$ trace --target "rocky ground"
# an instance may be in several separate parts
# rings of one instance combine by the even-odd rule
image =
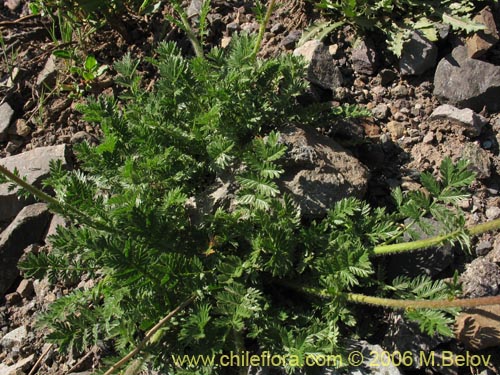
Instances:
[[[469,224],[500,218],[500,46],[498,32],[500,28],[500,7],[480,11],[476,20],[487,25],[489,31],[464,38],[443,26],[438,43],[430,42],[417,33],[413,33],[399,60],[385,51],[383,39],[376,35],[357,40],[351,28],[344,27],[322,42],[310,41],[297,48],[297,43],[305,27],[319,16],[308,2],[293,0],[282,4],[271,20],[261,54],[293,53],[303,55],[309,62],[310,91],[304,95],[303,101],[330,101],[335,106],[345,103],[358,104],[370,110],[374,117],[327,124],[314,135],[304,136],[309,130],[297,129],[284,137],[304,168],[296,175],[284,176],[283,186],[302,199],[303,209],[313,217],[320,215],[339,196],[357,194],[377,205],[387,204],[390,190],[399,185],[405,190],[421,189],[417,175],[423,171],[435,171],[444,157],[469,159],[477,175],[470,199],[463,204]],[[27,0],[6,0],[0,7],[0,28],[2,37],[0,60],[0,163],[27,176],[29,182],[39,185],[48,173],[49,160],[58,159],[69,167],[75,165],[70,146],[80,141],[98,142],[99,129],[86,124],[75,109],[84,95],[96,95],[114,91],[112,67],[85,88],[68,69],[69,61],[54,57],[53,51],[77,48],[80,54],[94,55],[100,65],[110,65],[128,51],[138,57],[151,55],[154,42],[161,39],[178,40],[188,50],[189,44],[178,30],[170,28],[161,13],[128,19],[129,39],[126,43],[121,36],[105,27],[98,33],[90,34],[84,27],[67,42],[60,33],[51,34],[51,24],[47,18],[29,16]],[[48,245],[46,238],[65,220],[48,212],[45,204],[20,199],[4,185],[0,185],[0,326],[0,375],[90,373],[102,354],[97,347],[83,356],[61,356],[53,346],[45,342],[44,332],[35,328],[35,316],[51,302],[70,291],[68,286],[50,285],[48,280],[36,281],[21,278],[15,266],[24,253],[35,252]],[[377,312],[387,323],[378,334],[356,344],[368,351],[395,350],[415,353],[435,351],[439,355],[447,351],[462,354],[493,355],[490,366],[454,366],[439,368],[415,366],[408,368],[357,369],[355,373],[392,374],[442,373],[451,374],[498,374],[500,370],[500,305],[462,313],[457,319],[457,339],[428,338],[396,313]],[[409,274],[424,272],[433,276],[450,277],[458,269],[465,296],[472,297],[499,295],[500,291],[500,234],[488,233],[474,240],[470,256],[452,248],[434,249],[418,258],[394,257],[391,265]],[[248,1],[215,1],[215,10],[210,16],[209,43],[225,46],[235,32],[258,30]],[[191,15],[196,18],[196,0],[189,3]],[[144,65],[145,80],[155,79]],[[82,280],[76,287],[92,285],[92,280]],[[309,182],[309,189],[297,183],[305,179]],[[318,157],[303,157],[304,150]]]

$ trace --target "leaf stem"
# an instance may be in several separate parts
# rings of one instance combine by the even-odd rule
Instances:
[[[434,309],[457,308],[470,308],[479,306],[496,305],[500,305],[500,296],[494,296],[465,299],[456,299],[414,300],[396,299],[377,297],[356,293],[344,293],[340,295],[345,296],[347,301],[354,303],[364,304],[368,304],[382,307],[400,309]],[[325,299],[332,299],[331,295],[325,291],[310,287],[301,287],[287,282],[285,285],[301,292]]]
[[[204,58],[203,48],[195,34],[193,30],[185,12],[179,4],[174,4],[174,9],[178,15],[179,18],[183,26],[184,32],[185,32],[193,47],[195,53],[197,57]]]
[[[92,218],[71,205],[61,203],[58,200],[32,185],[10,171],[2,165],[0,165],[0,174],[2,174],[38,199],[47,203],[55,207],[59,207],[64,212],[74,214],[87,224],[92,227],[99,230],[104,230],[112,233],[117,231],[104,223],[97,222]]]
[[[270,3],[268,7],[263,21],[260,25],[259,32],[257,38],[252,55],[252,58],[255,59],[260,49],[262,43],[266,28],[272,14],[274,8],[275,2],[275,0],[270,0]]]
[[[423,249],[438,245],[446,241],[455,237],[461,233],[461,229],[453,232],[424,239],[410,242],[399,243],[387,245],[374,246],[373,255],[385,255],[394,253],[398,253]],[[471,236],[477,235],[489,231],[500,229],[500,219],[496,219],[488,222],[471,226],[465,228],[465,233]]]
[[[500,305],[500,296],[483,297],[466,299],[454,299],[450,300],[446,299],[426,300],[403,300],[386,298],[376,297],[353,293],[347,293],[346,296],[348,301],[355,303],[368,304],[398,309],[434,309],[457,308],[467,308],[490,305]]]
[[[174,316],[190,304],[197,298],[194,295],[189,298],[183,302],[162,319],[153,327],[147,332],[144,338],[134,349],[113,365],[103,374],[106,375],[110,375],[114,373],[137,354],[139,353],[144,346],[146,346],[149,341],[157,331],[161,328]]]

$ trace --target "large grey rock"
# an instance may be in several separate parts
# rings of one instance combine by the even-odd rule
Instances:
[[[393,361],[387,361],[387,352],[379,345],[373,345],[364,340],[360,340],[350,344],[347,349],[348,360],[344,360],[340,362],[348,367],[339,369],[328,367],[323,369],[318,373],[322,375],[400,375],[403,373],[394,365]],[[357,366],[348,366],[351,360]],[[363,359],[361,363],[356,362],[362,358]],[[395,358],[395,362],[399,358]],[[375,365],[379,363],[379,367]]]
[[[473,137],[479,136],[483,127],[483,126],[487,124],[487,119],[468,108],[460,109],[448,104],[443,104],[436,108],[429,117],[429,120],[442,119],[446,119],[453,123],[464,127],[467,134]]]
[[[42,180],[49,175],[49,162],[52,160],[60,160],[64,166],[69,166],[69,152],[67,146],[63,145],[58,145],[39,148],[13,156],[0,159],[0,164],[12,172],[16,167],[19,172],[20,176],[26,177],[26,181],[40,188]],[[16,215],[27,203],[26,201],[17,197],[16,190],[9,191],[9,187],[10,183],[0,184],[0,221],[4,221],[10,219]]]
[[[448,244],[423,250],[417,252],[393,254],[388,260],[387,270],[389,279],[393,279],[398,276],[402,275],[412,277],[416,277],[422,275],[427,275],[432,277],[436,276],[450,266],[454,259],[454,254],[452,246]],[[429,238],[431,236],[440,234],[442,227],[436,220],[424,218],[422,221],[426,228],[432,230],[431,234],[425,233],[420,225],[415,225],[413,231],[416,238],[421,239]],[[406,220],[404,225],[410,225],[412,220]],[[405,235],[405,240],[410,242],[411,238],[407,235]]]
[[[463,46],[458,46],[453,50],[451,54],[441,60],[438,65],[435,73],[434,82],[434,95],[438,97],[442,102],[447,102],[460,107],[467,107],[479,112],[485,107],[490,111],[495,112],[500,111],[500,74],[500,67],[483,61],[472,59],[467,56],[467,49]]]
[[[435,44],[427,39],[419,31],[413,31],[410,36],[410,39],[404,44],[399,64],[401,74],[406,75],[421,75],[436,65],[438,50]]]
[[[328,47],[318,40],[311,40],[294,50],[293,54],[296,56],[302,56],[308,64],[307,79],[311,82],[325,89],[335,90],[341,86],[343,82],[343,77],[339,68],[334,65],[333,58],[329,51]]]
[[[4,102],[4,103],[0,105],[0,141],[5,139],[6,135],[14,114],[14,111],[7,102]]]
[[[410,369],[421,369],[424,365],[420,358],[421,353],[428,353],[435,349],[440,344],[442,344],[445,339],[436,335],[430,336],[422,333],[417,323],[407,320],[402,314],[393,312],[385,321],[390,324],[382,342],[382,346],[390,353],[397,351],[401,353],[411,353],[412,359],[410,365]]]
[[[466,310],[460,313],[456,318],[455,332],[457,339],[461,341],[467,348],[471,348],[475,350],[480,350],[500,346],[500,331],[499,327],[500,315],[500,305],[494,305],[492,306],[483,306]]]
[[[485,54],[486,52],[498,42],[500,38],[491,9],[489,7],[485,7],[474,17],[473,21],[485,25],[485,30],[480,30],[467,39],[466,42],[468,56],[472,58],[478,58]]]
[[[355,72],[363,74],[371,75],[375,74],[378,64],[378,58],[377,54],[376,49],[373,43],[370,39],[363,39],[354,45],[352,53],[352,65]]]
[[[40,241],[44,235],[51,216],[45,203],[37,203],[26,207],[18,214],[14,220],[0,235],[0,270],[3,270],[0,274],[0,295],[3,295],[8,290],[19,274],[17,264],[23,253],[23,250],[29,245]]]
[[[334,203],[344,198],[352,196],[361,198],[366,191],[369,174],[365,166],[361,163],[346,150],[330,138],[318,134],[314,128],[304,127],[290,127],[283,130],[281,134],[280,142],[288,146],[284,168],[285,172],[280,180],[282,187],[296,199],[300,206],[303,216],[309,218],[316,218],[324,216]]]
[[[5,349],[9,350],[16,346],[18,347],[22,345],[27,336],[27,330],[25,326],[21,326],[9,332],[4,336],[2,337],[0,341],[0,345]]]
[[[498,294],[500,290],[500,267],[496,264],[486,258],[476,258],[466,267],[466,271],[461,275],[460,280],[462,283],[462,287],[464,296],[472,298],[487,296],[493,296]]]

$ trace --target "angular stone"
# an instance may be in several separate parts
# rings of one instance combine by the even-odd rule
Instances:
[[[294,56],[303,56],[305,60],[308,64],[307,79],[311,82],[325,89],[328,89],[334,91],[342,85],[343,81],[343,77],[339,68],[334,65],[332,56],[329,52],[328,47],[318,40],[311,40],[293,51]]]
[[[379,103],[379,104],[375,106],[372,110],[372,113],[375,118],[381,120],[386,119],[389,114],[389,107],[384,103]]]
[[[396,121],[391,121],[387,124],[387,128],[393,140],[397,140],[404,136],[405,132],[405,128],[406,128],[404,123]]]
[[[393,82],[398,76],[398,75],[395,71],[388,69],[382,69],[379,74],[380,79],[381,83],[382,86],[386,86]]]
[[[464,145],[462,150],[461,157],[469,161],[469,169],[475,172],[478,179],[488,179],[491,175],[491,169],[492,161],[491,163],[490,153],[482,148],[476,143],[468,143]]]
[[[401,74],[406,75],[421,75],[436,65],[438,50],[435,44],[430,41],[419,32],[414,30],[410,35],[410,39],[404,44],[401,57],[399,64]]]
[[[17,264],[25,248],[29,245],[37,242],[42,239],[51,216],[45,203],[37,203],[26,207],[18,214],[14,220],[0,235],[0,268],[2,271],[0,274],[0,295],[2,295],[8,290],[19,274]]]
[[[5,301],[8,306],[12,306],[17,304],[22,301],[22,299],[20,295],[16,292],[14,292],[5,295]]]
[[[352,55],[352,65],[355,72],[363,74],[371,75],[375,74],[378,66],[378,56],[376,52],[376,48],[371,40],[366,38],[357,43],[353,48]]]
[[[496,264],[485,258],[476,258],[471,263],[466,266],[466,271],[461,275],[460,280],[462,283],[462,287],[464,296],[472,298],[497,295],[500,289],[500,267]]]
[[[498,42],[500,37],[495,22],[494,17],[489,7],[485,7],[474,17],[473,21],[485,25],[486,29],[477,32],[466,40],[466,44],[468,56],[472,58],[478,58],[485,54],[488,50]]]
[[[402,375],[402,373],[394,363],[384,362],[384,366],[370,366],[374,363],[385,356],[386,350],[379,345],[373,345],[364,340],[360,340],[348,346],[348,352],[351,353],[356,351],[362,353],[363,363],[358,366],[352,366],[348,372],[351,375]],[[339,375],[345,372],[342,370],[331,368],[331,372],[323,372],[323,375]],[[366,368],[371,368],[367,374]]]
[[[336,202],[346,197],[352,196],[361,198],[366,191],[368,180],[368,172],[365,166],[356,159],[346,150],[331,139],[317,133],[314,128],[289,127],[281,132],[280,142],[288,146],[288,150],[284,163],[285,172],[280,180],[281,187],[293,196],[299,204],[302,212],[302,217],[313,218],[323,217]]]
[[[455,331],[457,339],[467,347],[476,350],[480,350],[488,348],[500,346],[500,332],[499,328],[500,316],[500,305],[494,305],[492,306],[484,306],[466,310],[458,315],[456,319],[456,327]]]
[[[466,130],[467,134],[472,137],[476,137],[480,135],[483,126],[487,124],[487,119],[468,108],[460,109],[448,104],[443,104],[435,109],[429,117],[429,120],[440,119],[445,119],[449,120],[453,123],[463,126]]]
[[[57,227],[61,226],[63,227],[67,227],[66,219],[58,214],[54,214],[51,221],[48,229],[46,235],[46,239],[47,239],[51,236],[56,234],[57,232]]]
[[[498,207],[489,207],[488,209],[487,207],[485,214],[487,219],[490,220],[494,220],[500,217],[500,208]]]
[[[31,355],[21,360],[20,360],[16,363],[14,365],[8,366],[4,364],[0,364],[0,375],[16,375],[25,374],[25,370],[29,369],[29,366],[33,363],[35,359],[35,355],[31,353]]]
[[[433,93],[443,102],[447,102],[457,106],[470,108],[476,111],[480,111],[485,107],[492,112],[500,111],[500,102],[498,99],[500,96],[500,67],[480,60],[472,59],[467,56],[467,49],[463,46],[458,46],[453,50],[451,54],[441,60],[438,65],[435,73],[434,82],[434,89]]]
[[[29,298],[34,292],[33,282],[31,280],[23,279],[20,283],[16,291],[21,297],[25,298]]]
[[[407,253],[400,253],[391,255],[387,261],[387,274],[389,279],[393,279],[401,275],[408,276],[413,278],[422,275],[427,275],[431,277],[435,277],[449,267],[452,263],[454,259],[454,253],[451,245],[447,244],[438,247],[434,247],[417,252]],[[442,233],[443,227],[436,220],[425,218],[421,222],[427,228],[432,230],[430,234],[425,233],[420,225],[416,225],[413,229],[414,233],[418,236],[418,239],[424,239]],[[404,225],[410,225],[411,220],[407,219]],[[410,241],[411,237],[405,234],[405,240]]]
[[[7,102],[4,102],[4,103],[0,105],[0,141],[5,139],[6,135],[14,114],[14,111]]]
[[[16,11],[21,5],[21,0],[5,0],[4,3],[5,6],[12,11]]]
[[[497,237],[494,243],[493,248],[486,256],[487,260],[488,260],[494,263],[500,264],[500,235],[497,235]]]
[[[232,38],[233,37],[225,36],[221,39],[221,48],[225,49],[226,48],[230,45]]]
[[[300,39],[302,32],[299,30],[292,30],[284,37],[281,43],[281,46],[285,48],[286,50],[290,50],[294,48],[297,43]]]
[[[25,339],[26,339],[27,335],[27,330],[25,326],[21,326],[9,332],[4,336],[2,338],[0,341],[0,345],[5,349],[10,349],[16,346],[20,347]]]
[[[191,18],[199,16],[200,12],[203,2],[202,0],[192,0],[187,10],[187,14],[188,18]]]
[[[409,353],[413,359],[410,364],[410,368],[405,368],[405,370],[420,369],[426,365],[420,359],[421,352],[428,353],[441,343],[438,335],[431,336],[423,334],[417,323],[409,320],[398,312],[392,312],[384,321],[389,324],[381,345],[391,353],[399,352],[400,353]],[[422,371],[418,373],[424,373]]]
[[[57,75],[57,59],[55,55],[50,55],[46,62],[42,71],[38,74],[36,82],[37,87],[45,86],[51,88],[55,86]]]
[[[14,123],[16,124],[11,125],[8,131],[8,133],[12,135],[16,135],[20,137],[26,137],[30,135],[32,131],[33,130],[29,127],[24,119],[19,119]]]
[[[49,162],[52,160],[60,160],[65,167],[69,166],[69,151],[66,145],[53,146],[38,148],[13,156],[0,159],[0,164],[12,171],[17,168],[19,172],[20,176],[26,177],[27,181],[40,188],[42,180],[49,175]],[[19,199],[16,194],[16,190],[10,191],[8,190],[10,183],[0,184],[0,221],[5,221],[15,216],[27,203],[25,200]]]

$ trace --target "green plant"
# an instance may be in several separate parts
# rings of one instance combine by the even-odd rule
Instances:
[[[75,65],[70,67],[70,72],[77,75],[80,82],[76,81],[73,88],[76,93],[80,94],[91,89],[91,85],[95,80],[101,76],[107,71],[108,67],[107,65],[100,65],[94,56],[88,55],[81,66]]]
[[[14,46],[7,46],[4,39],[3,34],[0,34],[0,46],[1,50],[0,59],[1,63],[0,68],[8,74],[9,78],[13,79],[13,73],[16,66],[17,57],[18,57],[19,48],[14,49]]]
[[[104,135],[98,147],[83,143],[74,147],[81,165],[78,171],[65,171],[59,163],[51,163],[51,177],[44,182],[56,193],[54,198],[23,181],[20,177],[0,166],[3,183],[10,179],[22,187],[20,191],[48,202],[52,209],[73,220],[71,227],[57,229],[50,253],[29,254],[21,267],[27,277],[48,277],[51,282],[74,283],[85,274],[95,280],[94,288],[78,289],[55,302],[39,321],[52,330],[48,338],[66,349],[81,352],[102,342],[124,359],[114,363],[105,374],[111,374],[136,356],[128,368],[135,371],[145,361],[164,371],[183,373],[224,373],[217,363],[180,368],[170,354],[217,355],[254,348],[297,357],[299,367],[307,355],[315,353],[336,353],[341,347],[340,337],[352,334],[357,314],[350,303],[366,303],[395,308],[412,308],[405,312],[428,332],[449,334],[450,308],[498,303],[499,298],[455,300],[456,287],[422,277],[412,280],[400,278],[388,285],[374,273],[374,256],[412,250],[455,241],[467,246],[469,236],[500,227],[500,220],[467,229],[457,204],[474,178],[464,163],[442,162],[439,179],[424,173],[421,182],[428,192],[394,193],[396,211],[390,212],[351,198],[339,202],[323,220],[303,224],[297,204],[280,191],[277,181],[283,172],[281,161],[287,151],[277,132],[283,125],[315,123],[340,113],[324,112],[322,107],[300,108],[295,99],[306,88],[304,64],[291,55],[262,61],[255,55],[261,40],[244,35],[234,38],[228,50],[215,49],[188,60],[173,43],[160,43],[155,59],[151,59],[160,76],[152,91],[141,89],[139,62],[128,55],[115,65],[118,83],[123,89],[119,97],[98,97],[80,108],[86,121],[99,124]],[[423,217],[432,215],[442,223],[443,233],[436,237],[403,244],[403,235],[417,225],[425,229]],[[228,206],[210,207],[209,193],[221,183],[235,185],[235,199]],[[344,113],[357,113],[352,107]],[[412,222],[401,227],[406,218]]]
[[[441,166],[439,180],[424,172],[421,181],[427,192],[394,192],[395,212],[373,207],[352,197],[338,202],[325,219],[308,224],[301,223],[300,210],[290,197],[282,194],[276,182],[283,170],[279,163],[286,151],[276,130],[289,123],[306,121],[294,99],[305,88],[303,64],[290,55],[265,61],[254,57],[255,39],[241,35],[226,52],[215,48],[204,57],[184,58],[174,44],[161,44],[153,61],[161,76],[152,92],[141,90],[137,61],[127,56],[115,66],[124,90],[119,98],[101,97],[80,108],[86,121],[99,123],[105,136],[96,148],[84,143],[75,147],[82,169],[68,172],[57,163],[51,164],[51,176],[45,183],[56,192],[53,198],[29,185],[0,165],[0,172],[72,220],[74,225],[56,230],[50,253],[30,254],[21,266],[27,277],[48,277],[51,282],[74,282],[85,274],[96,281],[91,289],[79,289],[53,303],[40,321],[52,330],[48,338],[65,350],[85,351],[89,346],[104,342],[120,356],[130,352],[119,365],[136,356],[162,370],[181,373],[223,373],[218,365],[177,367],[170,354],[216,355],[255,348],[285,355],[296,355],[301,366],[305,356],[314,353],[339,353],[342,336],[353,334],[357,316],[350,303],[366,303],[404,309],[409,318],[417,320],[426,332],[450,333],[448,326],[453,308],[498,303],[500,298],[463,300],[455,299],[456,289],[439,280],[398,278],[389,286],[375,274],[374,258],[381,255],[435,246],[447,241],[467,246],[469,236],[500,227],[500,220],[467,229],[457,204],[474,178],[463,161],[454,166],[447,158]],[[201,207],[217,180],[227,181],[232,175],[237,189],[234,209]],[[426,228],[422,219],[430,214],[440,221],[443,232],[438,237],[407,243],[401,241],[416,225]],[[402,226],[403,219],[410,219],[412,223]]]
[[[371,117],[372,113],[364,107],[354,104],[344,104],[339,106],[332,109],[332,115],[342,119],[349,119],[362,118]]]
[[[313,0],[316,5],[337,21],[320,22],[311,26],[299,42],[303,43],[311,38],[324,38],[335,29],[345,24],[350,24],[354,26],[360,31],[374,29],[380,30],[388,39],[388,48],[400,57],[404,43],[408,38],[412,30],[417,30],[423,33],[429,40],[434,41],[438,40],[438,31],[439,23],[450,25],[453,29],[469,33],[484,29],[484,25],[471,21],[471,17],[477,6],[485,1],[461,0],[431,1],[395,0]]]

